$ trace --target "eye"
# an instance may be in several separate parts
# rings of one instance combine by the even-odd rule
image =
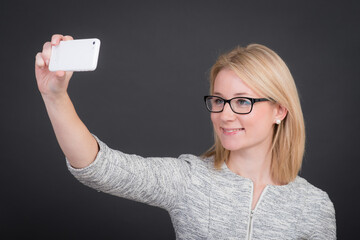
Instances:
[[[217,105],[221,105],[225,102],[221,99],[219,98],[214,98],[213,101],[214,104]]]
[[[240,107],[247,107],[251,105],[251,102],[247,99],[242,98],[238,98],[237,100],[236,98],[236,105]]]

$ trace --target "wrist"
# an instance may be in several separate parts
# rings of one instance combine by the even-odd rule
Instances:
[[[51,103],[55,104],[60,103],[65,101],[63,100],[68,100],[69,98],[68,93],[66,92],[61,92],[63,93],[51,94],[45,94],[41,93],[42,98],[45,103]]]

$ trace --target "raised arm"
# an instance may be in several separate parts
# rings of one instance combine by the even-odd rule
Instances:
[[[35,63],[35,73],[38,87],[43,99],[51,122],[58,142],[61,148],[71,165],[76,168],[82,168],[87,166],[93,162],[99,150],[98,144],[83,122],[82,122],[78,116],[67,92],[68,85],[73,72],[56,71],[58,72],[50,72],[48,68],[51,54],[51,47],[59,44],[60,41],[65,41],[74,39],[70,36],[56,35],[52,36],[51,42],[47,42],[44,44],[42,52],[37,53]]]

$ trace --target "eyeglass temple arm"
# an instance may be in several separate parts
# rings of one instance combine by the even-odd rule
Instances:
[[[253,99],[254,104],[256,102],[268,101],[272,101],[270,99],[264,98],[259,98],[257,99]]]

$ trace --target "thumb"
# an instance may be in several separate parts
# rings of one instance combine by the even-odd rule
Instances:
[[[60,71],[56,71],[55,73],[56,79],[56,83],[58,87],[67,89],[68,83],[72,74],[72,72]]]
[[[65,75],[66,75],[65,71],[56,71],[56,76],[58,80],[64,80],[65,79]]]

